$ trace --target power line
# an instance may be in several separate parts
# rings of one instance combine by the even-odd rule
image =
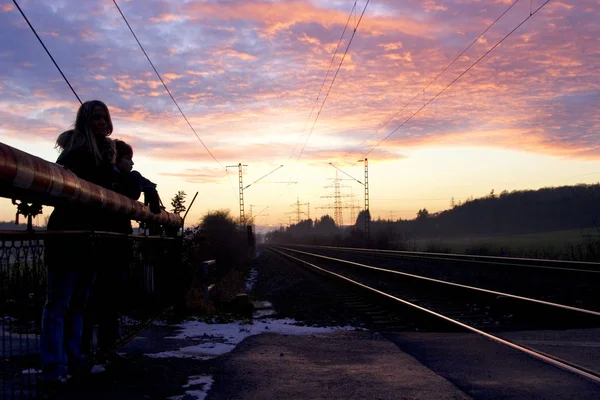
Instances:
[[[81,105],[82,102],[75,90],[68,80],[44,43],[24,13],[19,5],[16,0],[13,0],[13,2],[38,40],[48,55],[71,90]]]
[[[338,52],[340,46],[346,31],[349,23],[356,8],[357,1],[355,0],[352,8],[350,12],[342,33],[339,39],[326,74],[324,78],[315,101],[312,106],[311,110],[303,128],[300,138],[295,144],[294,148],[288,159],[289,160],[293,157],[299,142],[301,142],[303,136],[309,121],[317,104],[319,100],[326,81],[328,77]],[[305,143],[299,156],[291,172],[289,181],[292,181],[295,174],[297,165],[301,155],[304,150],[306,143]],[[276,201],[280,201],[279,200],[289,185],[289,183],[280,193]],[[356,32],[357,25],[356,24],[354,32]],[[341,62],[339,67],[338,65],[338,72],[341,65]],[[350,42],[353,40],[351,38]],[[347,53],[348,48],[346,48]],[[337,77],[337,71],[336,74]],[[312,134],[312,128],[311,131]]]
[[[295,174],[296,167],[304,151],[310,137],[311,136],[319,117],[321,113],[335,81],[338,75],[344,60],[355,36],[358,28],[362,20],[368,6],[370,0],[367,0],[360,16],[355,26],[352,34],[347,45],[343,55],[338,66],[335,74],[325,96],[309,133],[299,154],[297,159],[293,170],[292,175]],[[351,17],[354,10],[354,7],[351,11],[350,16]],[[283,190],[279,196],[277,202],[283,193]]]
[[[300,159],[317,122],[332,88],[335,81],[338,75],[344,60],[346,56],[350,46],[354,38],[358,28],[362,20],[370,0],[367,0],[360,17],[354,29],[351,37],[346,48],[343,56],[339,64],[333,79],[328,89],[328,90],[315,119],[297,160],[297,163]]]
[[[375,149],[407,123],[411,120],[421,111],[438,97],[463,76],[467,73],[484,58],[503,42],[513,33],[532,17],[540,10],[552,0],[547,0],[520,23],[492,47],[452,81],[441,90],[438,93],[404,121],[396,128],[369,150],[363,157],[366,157]]]
[[[136,41],[150,64],[165,89],[181,114],[197,138],[212,158],[218,164],[223,168],[225,168],[216,158],[207,146],[202,140],[178,104],[171,92],[168,88],[161,76],[155,67],[133,30],[128,21],[124,15],[116,1],[117,0],[113,0],[113,2],[122,17]]]
[[[433,84],[437,81],[440,76],[445,72],[469,50],[484,35],[502,18],[521,0],[516,0],[480,34],[458,55],[444,68],[422,89],[412,98],[397,112],[392,116],[372,134],[358,145],[357,148],[377,134],[411,104]],[[352,152],[346,153],[351,154]]]
[[[226,167],[225,171],[231,185],[232,190],[234,194],[234,195],[239,202],[239,197],[238,193],[236,193],[234,185],[230,175],[229,174],[228,170]]]
[[[334,53],[327,71],[320,88],[318,94],[303,128],[300,138],[301,141],[309,121],[313,113],[314,109],[320,98],[322,90],[328,77],[336,56],[352,16],[357,4],[357,1],[355,1],[353,7],[350,12],[342,33],[339,39]],[[296,144],[288,160],[292,157],[296,149],[298,142]]]

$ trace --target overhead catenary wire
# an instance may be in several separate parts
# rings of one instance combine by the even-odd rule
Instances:
[[[17,1],[13,0],[13,2],[30,28],[44,49],[67,84],[81,105],[83,104],[80,98],[71,84],[61,69],[48,49],[41,38],[24,13]]]
[[[298,144],[301,140],[307,127],[316,105],[320,99],[321,93],[328,77],[338,52],[340,46],[344,36],[357,4],[357,1],[354,1],[354,4],[350,12],[347,20],[341,35],[339,39],[325,76],[323,80],[315,100],[313,103],[311,110],[301,133],[300,140],[296,142],[293,150],[288,159],[291,159],[296,150]]]
[[[237,191],[236,193],[235,187],[231,178],[230,173],[229,175],[229,171],[226,167],[225,171],[228,178],[233,192],[235,197],[239,202],[239,195]]]
[[[169,89],[151,60],[132,28],[124,14],[119,6],[115,0],[113,2],[137,43],[160,81],[173,102],[192,131],[197,138],[214,161],[218,164],[223,168],[225,168],[217,159],[208,147],[200,137],[184,113]]]
[[[293,149],[288,158],[289,161],[293,156],[299,143],[301,142],[311,117],[315,108],[319,101],[321,94],[326,82],[338,52],[340,46],[350,21],[355,10],[356,9],[357,1],[355,0],[352,8],[348,16],[346,23],[338,41],[337,45],[331,60],[327,71],[319,90],[308,117],[305,123],[299,139],[295,144]],[[293,181],[293,178],[296,172],[296,168],[301,155],[301,152],[300,155],[294,164],[290,174],[290,181]],[[281,197],[289,185],[282,189],[275,201],[277,202]],[[355,20],[355,27],[354,32],[356,32],[357,25]],[[302,148],[303,153],[306,142]],[[338,72],[341,65],[338,67]]]
[[[366,157],[386,140],[414,118],[419,113],[432,102],[474,67],[484,58],[502,43],[540,10],[552,0],[547,0],[522,21],[499,41],[474,62],[464,71],[442,89],[415,112],[405,120],[385,137],[372,147],[363,157]]]
[[[319,118],[329,95],[341,68],[341,67],[350,47],[365,13],[368,6],[371,0],[367,0],[360,16],[355,26],[351,36],[345,50],[344,54],[341,59],[335,74],[329,87],[315,119],[309,133],[298,157],[297,162],[299,161],[302,155]]]
[[[344,53],[336,70],[336,72],[329,86],[325,96],[313,123],[310,131],[296,160],[292,174],[295,174],[296,167],[300,159],[313,132],[320,115],[328,98],[332,88],[335,82],[346,56],[355,36],[359,26],[363,18],[367,8],[371,0],[367,0],[359,18],[355,25],[351,36],[345,49]],[[277,201],[282,197],[283,190],[278,197]],[[350,18],[354,10],[354,7],[350,14]],[[289,179],[293,181],[293,178]]]
[[[447,65],[428,83],[398,111],[384,122],[375,132],[361,142],[357,147],[358,148],[364,143],[370,139],[382,130],[421,95],[434,83],[472,47],[476,43],[512,9],[520,0],[516,0],[510,4],[508,8],[500,15],[480,34],[459,54]],[[351,151],[345,154],[350,154],[353,152]]]

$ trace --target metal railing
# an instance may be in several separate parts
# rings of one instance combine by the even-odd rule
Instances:
[[[52,240],[69,241],[89,244],[88,263],[80,268],[89,268],[96,277],[84,314],[84,338],[82,350],[92,356],[92,360],[114,350],[132,338],[172,306],[182,300],[185,292],[181,272],[181,237],[177,235],[183,221],[178,215],[165,212],[154,214],[144,205],[119,194],[80,179],[60,166],[0,143],[0,197],[22,201],[18,211],[28,218],[29,228],[25,231],[0,231],[0,399],[35,399],[38,384],[41,380],[40,340],[42,312],[46,299],[47,272],[44,257],[45,243]],[[63,206],[69,204],[88,207],[90,214],[102,210],[138,221],[162,226],[168,234],[159,236],[128,235],[105,232],[32,230],[31,219],[41,209],[40,205]],[[113,302],[115,314],[107,318],[117,324],[117,336],[111,336],[110,346],[98,349],[99,320],[106,322],[105,301]]]

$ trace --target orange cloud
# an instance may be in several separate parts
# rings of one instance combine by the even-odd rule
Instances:
[[[158,173],[162,176],[181,179],[189,183],[200,184],[217,183],[223,181],[224,176],[226,172],[222,170],[217,170],[213,168],[206,168],[202,169],[186,169],[181,172],[177,173]]]
[[[162,74],[163,79],[164,78],[167,78],[164,80],[168,81],[171,81],[182,77],[184,76],[179,74],[173,73],[168,73],[170,72]]]
[[[403,48],[403,46],[402,42],[398,42],[394,43],[385,43],[377,45],[383,48],[387,51],[397,50]]]
[[[433,0],[425,0],[423,3],[423,7],[426,12],[439,11],[447,11],[449,7],[443,6],[445,5],[439,4]]]
[[[320,46],[321,44],[320,40],[317,38],[311,37],[309,36],[305,33],[304,32],[302,36],[298,38],[299,41],[314,45]]]
[[[165,13],[167,14],[162,14],[157,17],[155,17],[149,18],[150,21],[155,22],[167,22],[180,21],[185,19],[187,18],[181,15],[180,15]]]
[[[183,44],[175,50],[171,40],[153,43],[163,77],[199,133],[220,157],[229,158],[250,149],[259,156],[276,158],[289,155],[297,138],[306,138],[335,71],[331,70],[318,102],[314,102],[337,43],[337,34],[348,13],[303,1],[276,3],[239,1],[226,3],[197,3],[180,6],[190,18],[189,27],[201,25],[215,36],[196,47]],[[390,138],[376,151],[383,157],[399,157],[399,146],[421,146],[456,143],[480,143],[576,157],[593,157],[593,131],[600,128],[597,113],[592,110],[596,97],[585,98],[600,88],[597,64],[589,50],[590,39],[599,36],[593,25],[574,25],[568,18],[578,8],[561,7],[536,15],[537,25],[527,24]],[[476,17],[467,21],[452,17],[463,3],[444,2],[450,13],[429,12],[429,24],[408,13],[393,22],[400,11],[366,13],[302,157],[307,161],[345,154],[349,149],[364,152],[415,112],[482,54],[510,27],[509,23],[490,32],[425,91],[422,89],[480,32],[479,25],[488,20]],[[164,133],[164,142],[140,150],[156,158],[210,161],[179,114],[173,108],[160,82],[142,61],[140,70],[126,66],[101,65],[92,57],[84,59],[91,70],[85,78],[73,79],[81,87],[115,100],[118,106],[110,109],[123,131],[152,136]],[[154,21],[162,36],[169,33],[164,24],[175,19],[161,13]],[[436,11],[437,1],[411,3],[420,10]],[[380,131],[374,132],[397,111],[398,115]],[[13,89],[15,98],[26,99],[28,95]],[[343,45],[334,62],[334,69],[341,58]],[[311,119],[307,121],[312,105],[317,104]],[[54,92],[47,90],[42,94],[50,99]],[[478,12],[493,6],[479,5]],[[273,141],[265,147],[262,139]],[[402,109],[414,97],[412,105]]]
[[[241,60],[249,61],[257,59],[256,58],[256,56],[249,54],[249,53],[237,51],[229,48],[227,49],[223,49],[217,52],[216,54],[221,56],[237,58]]]
[[[288,29],[295,25],[302,23],[316,23],[328,28],[334,25],[344,25],[348,17],[348,13],[327,8],[318,7],[306,1],[299,1],[274,2],[254,2],[250,3],[242,2],[231,4],[199,3],[190,3],[186,10],[190,18],[198,20],[212,20],[216,19],[251,21],[264,25],[263,33],[271,37],[280,31]],[[415,20],[398,15],[388,16],[366,16],[361,24],[360,30],[363,35],[378,35],[382,32],[399,32],[411,35],[419,35],[425,37],[430,37],[430,28]]]

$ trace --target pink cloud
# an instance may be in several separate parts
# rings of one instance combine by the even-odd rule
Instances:
[[[150,18],[149,20],[153,22],[166,22],[181,21],[186,19],[188,19],[184,16],[173,14],[162,14],[157,17]]]
[[[330,63],[348,11],[307,1],[156,3],[143,9],[139,0],[126,5],[140,14],[132,13],[134,26],[163,77],[198,132],[220,158],[233,159],[250,148],[259,157],[287,157],[293,149],[290,138],[307,137],[303,128]],[[595,23],[582,9],[600,10],[597,1],[587,0],[579,8],[553,2],[515,34],[381,146],[381,157],[397,158],[399,146],[414,146],[479,143],[575,157],[596,157],[594,133],[600,126],[597,113],[600,61],[592,45],[600,33]],[[530,7],[515,7],[516,12],[491,31],[425,92],[421,90],[510,2],[468,3],[457,1],[401,2],[383,1],[367,11],[305,151],[306,162],[341,156],[354,147],[361,154],[401,123],[528,14]],[[76,66],[68,67],[67,72],[82,96],[106,99],[122,133],[152,136],[164,133],[164,140],[147,149],[140,140],[140,151],[157,158],[211,162],[172,103],[129,34],[117,18],[98,16],[97,26],[86,19],[64,31],[58,22],[51,47],[70,53],[81,43]],[[42,128],[44,120],[31,122],[39,110],[48,109],[55,130],[74,115],[75,102],[68,117],[58,118],[61,111],[51,110],[57,93],[72,96],[45,60],[26,67],[53,83],[36,92],[36,104],[31,103],[31,94],[21,89],[29,84],[17,75],[4,78],[7,104],[16,104],[10,115],[20,118],[5,131],[17,135],[28,122]],[[376,135],[374,131],[418,93],[416,100]],[[70,31],[76,32],[72,46],[65,48],[64,38],[71,38]],[[324,151],[317,147],[324,141],[331,143]],[[0,59],[21,53],[9,50]],[[203,32],[202,40],[195,39],[199,29]],[[58,99],[57,107],[67,107]]]
[[[296,24],[307,23],[317,23],[326,27],[345,24],[348,15],[348,11],[341,11],[318,7],[307,1],[296,1],[272,2],[268,1],[228,3],[224,4],[206,3],[190,3],[187,8],[190,17],[197,20],[202,20],[218,18],[227,20],[252,21],[262,25],[264,34],[271,37],[280,31],[289,29]],[[387,17],[381,16],[366,18],[360,27],[364,35],[378,35],[385,31],[400,32],[407,34],[429,36],[431,29],[412,19],[399,15]]]

